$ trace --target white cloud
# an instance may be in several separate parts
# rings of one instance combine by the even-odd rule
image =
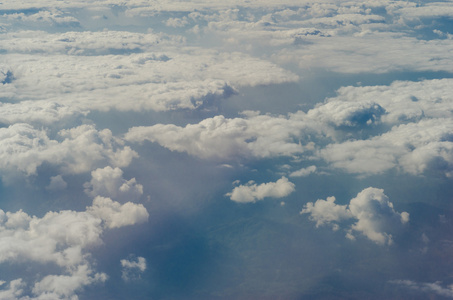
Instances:
[[[36,24],[40,25],[44,25],[67,26],[76,27],[80,26],[78,19],[72,16],[68,15],[57,9],[49,7],[48,10],[40,10],[35,13],[24,13],[20,12],[7,14],[4,14],[3,17],[7,21],[10,26],[16,23],[27,23],[32,24],[36,26]]]
[[[409,214],[406,212],[399,213],[394,210],[393,205],[381,189],[374,188],[370,187],[363,190],[355,198],[351,199],[349,205],[341,205],[335,204],[335,197],[329,197],[325,200],[319,199],[314,203],[310,202],[306,204],[300,214],[310,214],[310,220],[316,221],[316,227],[329,224],[335,230],[339,229],[338,223],[345,220],[351,220],[356,221],[348,228],[346,237],[350,239],[355,239],[354,232],[360,233],[379,245],[391,245],[393,242],[392,232],[398,229],[401,225],[409,221]]]
[[[318,199],[315,203],[309,202],[305,205],[303,211],[302,209],[301,214],[310,213],[310,220],[315,221],[317,227],[328,224],[332,224],[334,230],[338,230],[338,225],[334,223],[342,220],[351,218],[352,214],[347,207],[347,205],[339,205],[334,203],[336,199],[332,196],[327,198],[326,200]]]
[[[3,178],[6,179],[16,174],[22,174],[27,176],[36,174],[37,168],[45,162],[58,167],[65,173],[80,173],[88,171],[95,166],[107,163],[116,166],[127,166],[137,154],[129,147],[123,145],[122,141],[112,136],[111,130],[105,129],[98,132],[93,125],[84,125],[74,128],[61,130],[58,134],[61,141],[50,139],[45,131],[36,129],[27,124],[19,123],[5,128],[0,128],[0,169],[5,171]]]
[[[16,279],[11,281],[8,286],[8,289],[1,289],[0,292],[0,299],[7,300],[17,300],[23,292],[23,287],[25,286],[24,282],[20,279]],[[2,281],[2,285],[6,282]]]
[[[317,168],[317,167],[313,165],[308,167],[300,169],[300,170],[292,172],[289,176],[292,177],[304,177],[309,175],[312,173],[316,172]]]
[[[184,127],[160,124],[147,127],[132,127],[125,136],[126,140],[133,142],[141,142],[148,140],[159,144],[173,151],[186,152],[195,156],[207,159],[229,159],[241,157],[258,157],[289,156],[305,151],[297,138],[305,124],[296,120],[290,120],[284,117],[274,117],[266,115],[256,115],[244,118],[229,119],[222,116],[218,116],[204,120],[197,124],[190,124]]]
[[[137,257],[137,259],[135,260],[122,259],[120,262],[123,269],[122,270],[122,279],[126,281],[128,281],[140,278],[140,274],[142,274],[147,268],[147,266],[146,259],[142,257]]]
[[[329,102],[317,105],[314,109],[309,110],[307,114],[308,117],[336,127],[348,127],[352,128],[355,127],[361,128],[379,123],[381,118],[385,113],[385,109],[378,104],[373,102],[363,101],[359,102],[333,101],[329,101]]]
[[[121,197],[119,198],[131,200],[139,198],[143,193],[143,186],[137,183],[135,178],[128,180],[123,179],[123,172],[119,167],[113,168],[109,166],[97,169],[91,172],[92,180],[84,184],[85,192],[92,197],[101,196],[113,198]]]
[[[311,158],[308,154],[313,150],[317,150],[317,157],[322,158],[336,168],[342,169],[348,172],[362,175],[379,174],[394,168],[415,175],[433,171],[446,176],[452,176],[453,164],[452,154],[453,144],[451,140],[453,100],[450,94],[451,79],[414,82],[394,82],[391,86],[346,87],[339,89],[338,95],[317,106],[305,113],[301,111],[283,116],[260,115],[256,112],[244,112],[242,118],[231,119],[220,116],[206,119],[196,124],[189,124],[184,127],[168,124],[159,124],[146,127],[142,126],[130,128],[124,139],[133,142],[142,142],[146,140],[157,143],[173,151],[184,152],[205,159],[229,160],[286,156],[303,156]]]
[[[245,185],[241,185],[234,188],[232,192],[226,194],[231,200],[236,202],[243,203],[255,202],[258,200],[262,200],[267,197],[276,198],[280,198],[285,197],[295,191],[295,186],[291,181],[290,183],[285,176],[274,182],[263,183],[259,185],[251,181]]]
[[[77,299],[74,293],[84,287],[93,284],[106,281],[108,277],[103,273],[99,273],[93,274],[93,271],[86,265],[80,265],[69,275],[49,275],[45,277],[40,281],[35,283],[32,290],[33,294],[38,295],[37,299]]]
[[[429,119],[414,123],[405,124],[393,127],[390,131],[367,140],[358,140],[348,141],[338,144],[331,144],[320,151],[320,156],[337,168],[341,168],[351,173],[364,174],[372,174],[381,173],[390,169],[398,167],[405,172],[412,174],[421,174],[426,171],[440,172],[450,177],[453,169],[453,144],[451,140],[451,133],[453,129],[453,121],[449,118],[447,119],[439,118],[437,119]]]
[[[104,230],[119,227],[136,224],[147,220],[148,214],[143,205],[128,202],[122,205],[107,198],[94,198],[93,206],[87,207],[86,211],[80,212],[67,210],[58,212],[49,212],[41,218],[30,216],[22,211],[13,213],[0,210],[0,263],[7,262],[13,264],[19,262],[29,261],[42,264],[52,263],[60,267],[62,274],[53,274],[42,277],[38,274],[32,291],[36,298],[21,297],[24,285],[20,279],[10,282],[9,289],[0,290],[1,299],[77,299],[75,292],[87,285],[104,281],[108,278],[105,274],[94,271],[89,260],[89,249],[102,243],[101,236]]]
[[[122,204],[115,202],[108,198],[97,196],[93,201],[93,205],[87,209],[89,213],[100,218],[104,221],[107,228],[116,228],[134,224],[138,223],[147,222],[149,215],[145,207],[141,204],[136,204],[129,202]]]
[[[42,100],[40,101],[24,101],[17,103],[0,103],[0,123],[6,124],[23,123],[36,123],[48,125],[51,125],[60,121],[69,122],[76,117],[86,115],[88,111],[73,106],[61,104],[51,101]],[[13,95],[8,95],[5,97],[9,97]]]
[[[8,66],[14,79],[1,91],[0,95],[16,102],[30,100],[51,102],[44,107],[60,104],[58,115],[82,113],[92,110],[107,111],[111,109],[134,111],[148,110],[163,111],[177,109],[193,109],[202,105],[206,98],[225,97],[239,87],[298,81],[298,76],[268,61],[237,52],[228,53],[186,46],[182,37],[149,33],[143,34],[118,31],[92,32],[70,32],[55,34],[32,31],[23,31],[12,34],[0,34]],[[18,103],[5,106],[11,110],[17,110]],[[55,108],[51,111],[40,111],[41,114],[54,112]],[[5,120],[11,121],[12,116],[4,116]],[[23,111],[32,109],[20,107]],[[46,121],[41,116],[40,121]]]
[[[335,102],[339,102],[344,103],[341,105],[362,105],[369,102],[375,103],[381,106],[386,112],[380,116],[382,122],[391,125],[396,125],[401,123],[416,122],[424,118],[448,118],[453,116],[453,80],[449,78],[444,79],[430,80],[423,80],[415,82],[409,81],[396,81],[387,86],[342,87],[337,92],[337,96],[333,98],[328,99],[328,103]],[[339,107],[340,103],[334,104]]]

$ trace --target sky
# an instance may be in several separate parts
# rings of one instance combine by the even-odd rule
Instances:
[[[187,299],[452,299],[453,291],[453,1],[221,0],[91,0],[3,0],[0,4],[0,300]]]

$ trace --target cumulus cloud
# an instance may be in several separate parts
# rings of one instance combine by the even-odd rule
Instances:
[[[131,225],[146,221],[148,217],[148,213],[143,205],[128,203],[122,205],[107,198],[94,198],[93,206],[87,207],[86,211],[79,212],[67,210],[56,212],[49,212],[41,218],[30,216],[21,210],[15,213],[0,211],[0,263],[4,262],[15,263],[27,261],[43,264],[52,263],[60,267],[62,274],[46,275],[35,282],[32,292],[36,299],[76,299],[75,292],[87,285],[107,280],[106,274],[94,271],[89,260],[88,249],[102,243],[101,234],[107,229]],[[9,283],[9,288],[0,292],[2,299],[19,299],[23,292],[24,283],[19,279]]]
[[[337,127],[356,127],[361,128],[379,123],[381,119],[381,116],[385,114],[385,109],[376,103],[370,102],[341,102],[331,101],[326,103],[320,104],[315,108],[310,110],[308,113],[309,118],[317,119],[324,123]]]
[[[337,96],[329,99],[304,113],[300,111],[284,116],[261,115],[255,112],[245,112],[243,117],[230,119],[220,115],[212,118],[208,118],[196,124],[189,124],[183,127],[170,124],[160,124],[130,128],[124,139],[133,142],[142,142],[146,140],[157,143],[173,151],[184,152],[205,159],[217,159],[223,160],[288,156],[303,156],[316,149],[316,156],[326,161],[336,168],[360,175],[379,174],[392,169],[396,169],[415,175],[433,171],[449,177],[452,173],[452,143],[450,135],[452,124],[453,99],[449,94],[451,79],[443,80],[427,80],[419,82],[396,82],[389,86],[347,87],[339,89]]]
[[[61,121],[69,122],[77,117],[86,115],[88,111],[87,110],[83,110],[74,106],[66,105],[51,101],[41,100],[43,101],[22,101],[18,103],[0,103],[0,123],[6,124],[8,125],[18,123],[27,123],[31,124],[35,123],[40,124],[51,125]],[[2,96],[8,97],[12,96],[6,91],[3,92],[7,94]]]
[[[347,231],[346,237],[350,239],[355,239],[354,233],[358,232],[377,244],[382,245],[391,245],[393,242],[392,232],[399,228],[403,224],[409,222],[409,214],[406,212],[399,213],[394,210],[393,205],[382,189],[369,187],[360,192],[356,197],[352,199],[348,205],[339,205],[335,203],[335,197],[329,197],[325,200],[319,199],[315,203],[311,202],[307,203],[302,210],[300,214],[309,214],[312,221],[316,222],[316,227],[324,225],[331,225],[334,230],[339,229],[338,222],[349,220],[355,221]]]
[[[16,173],[28,176],[36,174],[37,168],[45,162],[58,167],[62,172],[71,174],[86,172],[98,165],[107,163],[116,166],[127,166],[137,154],[130,147],[124,146],[121,140],[112,136],[111,130],[105,129],[98,132],[93,125],[84,125],[74,128],[61,130],[58,134],[61,141],[50,139],[45,130],[38,130],[28,124],[22,123],[18,123],[5,128],[0,128],[0,168],[6,172],[1,176],[5,179]]]
[[[303,214],[309,213],[311,220],[316,222],[316,227],[332,223],[332,228],[337,231],[339,228],[335,222],[342,221],[340,220],[348,219],[352,217],[352,213],[348,210],[347,205],[339,205],[335,203],[335,197],[326,197],[328,198],[325,200],[320,199],[315,202],[316,203],[310,202],[307,203],[304,208],[300,213]]]
[[[291,182],[284,176],[275,182],[261,183],[263,184],[258,185],[253,181],[248,182],[246,185],[241,185],[234,188],[232,192],[225,194],[233,201],[241,203],[246,203],[255,202],[258,200],[262,200],[267,197],[276,198],[280,198],[285,197],[295,191],[295,185]]]
[[[109,166],[97,169],[91,172],[92,180],[84,184],[85,192],[92,197],[101,196],[113,198],[119,197],[123,199],[138,199],[143,193],[143,186],[137,183],[135,178],[128,180],[123,179],[123,172],[119,167],[113,168]]]
[[[285,177],[302,177],[329,168],[336,168],[334,174],[344,175],[345,190],[366,175],[381,175],[390,170],[401,176],[437,175],[453,178],[453,79],[397,81],[387,85],[340,87],[335,95],[318,104],[311,103],[334,93],[331,87],[360,80],[386,82],[391,78],[442,77],[453,69],[453,44],[448,22],[442,19],[453,16],[449,2],[327,1],[274,0],[254,1],[232,0],[166,1],[121,0],[73,1],[48,0],[32,1],[16,0],[2,3],[0,19],[0,115],[0,174],[4,182],[30,176],[23,193],[43,190],[34,185],[45,184],[48,191],[73,192],[74,181],[87,181],[83,189],[94,202],[84,211],[64,210],[34,217],[27,207],[15,212],[0,211],[0,263],[22,266],[26,264],[44,266],[32,275],[28,268],[0,281],[0,299],[77,299],[77,293],[87,286],[106,281],[108,275],[97,269],[89,250],[102,243],[102,234],[108,230],[144,222],[150,217],[146,208],[130,201],[140,199],[144,191],[132,172],[148,173],[148,165],[140,162],[122,172],[138,155],[132,148],[145,141],[215,163],[230,174],[253,167],[279,172],[275,182],[235,184],[226,195],[233,201],[244,203],[259,201],[267,197],[282,198],[295,192],[295,185]],[[368,187],[347,203],[337,204],[334,197],[307,203],[302,211],[317,227],[328,226],[335,230],[344,229],[349,240],[362,236],[380,245],[390,245],[402,224],[408,222],[409,214],[397,212],[382,190]],[[264,113],[245,111],[234,119],[236,106],[269,88],[246,88],[281,84],[275,104],[254,102],[253,109],[262,109]],[[146,270],[147,262],[143,256],[120,260],[124,281],[140,278]],[[113,111],[132,126],[124,137],[131,147],[107,129],[99,130],[93,125],[76,125],[100,122],[99,128],[109,127]],[[451,291],[442,284],[399,281],[398,285],[450,298]],[[212,116],[216,110],[203,111],[206,105],[215,105],[234,94],[238,95],[233,106],[217,107],[225,116]],[[308,109],[281,115],[265,114],[295,104]],[[156,119],[133,118],[149,110],[164,112]],[[288,95],[301,98],[295,103],[286,102]],[[447,196],[439,192],[434,207]],[[146,153],[142,159],[154,159],[154,153]],[[118,123],[114,127],[120,132],[127,130]],[[184,154],[178,167],[185,168]],[[156,186],[155,194],[162,194],[161,186]],[[422,228],[434,240],[436,235]],[[165,253],[180,259],[179,253]],[[304,85],[313,80],[314,86]]]
[[[141,142],[148,140],[159,144],[173,151],[185,152],[198,157],[209,159],[228,159],[240,157],[257,157],[290,156],[304,151],[304,147],[300,144],[297,138],[305,124],[297,120],[290,120],[284,117],[274,117],[266,115],[253,115],[248,117],[229,119],[222,116],[218,116],[204,120],[197,124],[190,124],[184,127],[180,127],[172,124],[167,125],[159,124],[147,127],[132,127],[125,136],[126,140],[133,142]]]
[[[147,266],[146,259],[142,257],[137,257],[137,259],[136,260],[132,259],[123,259],[120,261],[122,268],[122,278],[124,281],[128,281],[140,278],[140,276],[147,268]]]
[[[343,169],[350,173],[363,174],[374,174],[381,173],[393,168],[398,168],[405,172],[416,175],[428,171],[439,172],[444,175],[450,177],[453,169],[453,145],[451,134],[453,127],[453,123],[451,119],[437,118],[439,119],[429,119],[414,123],[405,124],[393,127],[390,131],[367,140],[357,140],[347,141],[343,143],[329,145],[320,151],[320,156],[335,167]]]
[[[447,118],[452,117],[453,111],[453,97],[451,96],[453,91],[453,80],[449,78],[442,79],[413,81],[396,81],[389,85],[367,86],[359,87],[349,86],[340,88],[337,92],[337,96],[326,100],[334,106],[348,105],[353,106],[364,105],[367,103],[375,103],[384,109],[385,113],[380,115],[380,121],[391,126],[411,122],[417,122],[424,118]]]
[[[100,282],[103,282],[107,280],[107,275],[103,273],[97,273],[93,274],[93,271],[86,265],[80,265],[69,275],[49,275],[45,277],[40,281],[35,283],[32,290],[33,294],[38,296],[37,299],[55,298],[56,299],[78,299],[74,294],[75,292],[86,286]]]
[[[316,172],[317,168],[317,167],[313,165],[293,172],[288,176],[293,177],[304,177],[309,175],[312,173]]]
[[[22,295],[23,291],[23,287],[25,286],[24,282],[20,279],[15,279],[17,280],[12,280],[8,285],[8,289],[0,289],[0,299],[10,300],[14,300],[19,299],[20,295]],[[4,285],[5,283],[4,281],[0,281],[3,283],[0,286]]]
[[[103,220],[106,227],[109,228],[116,228],[135,224],[144,222],[148,220],[149,215],[145,207],[141,204],[135,204],[131,202],[128,202],[124,204],[121,204],[110,199],[105,197],[97,196],[93,201],[93,205],[87,209],[88,212],[97,217]]]

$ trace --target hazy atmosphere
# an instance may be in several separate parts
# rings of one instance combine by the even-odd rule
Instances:
[[[219,0],[70,0],[5,0],[0,3],[0,299],[5,300],[236,299],[453,299],[453,1]]]

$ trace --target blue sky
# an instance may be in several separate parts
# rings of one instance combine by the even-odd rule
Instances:
[[[45,299],[453,299],[452,260],[453,96],[453,3],[449,1],[228,1],[69,1],[46,0],[33,2],[7,0],[0,5],[0,299],[24,300]]]

